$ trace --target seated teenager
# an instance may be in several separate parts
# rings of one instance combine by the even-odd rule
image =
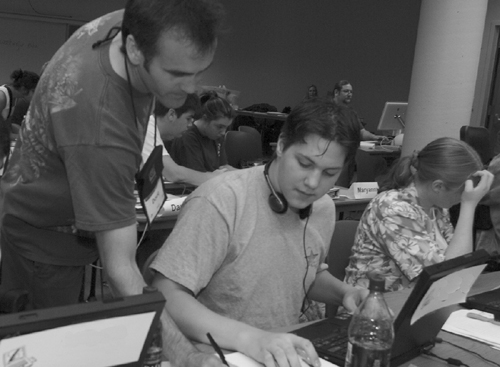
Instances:
[[[220,97],[214,92],[209,92],[204,94],[200,98],[201,106],[200,119],[196,120],[192,126],[178,138],[174,139],[172,143],[170,153],[173,160],[179,165],[201,172],[211,172],[221,168],[232,169],[227,163],[227,159],[223,145],[224,136],[235,115],[233,108],[228,101]]]
[[[177,164],[170,156],[165,146],[165,142],[171,141],[175,138],[180,136],[192,123],[196,114],[200,108],[199,97],[195,94],[189,94],[183,106],[176,109],[167,108],[159,102],[156,103],[154,113],[149,119],[146,136],[142,152],[143,164],[147,159],[156,145],[163,145],[163,175],[166,180],[173,182],[183,182],[198,186],[205,181],[226,171],[226,169],[219,169],[212,172],[200,172]]]
[[[346,161],[353,158],[359,144],[359,131],[335,113],[336,106],[325,100],[313,99],[303,102],[290,113],[279,137],[275,158],[266,165],[226,173],[203,184],[186,199],[175,227],[150,267],[157,272],[153,283],[164,295],[168,301],[166,307],[181,330],[191,339],[208,343],[206,335],[209,331],[221,347],[241,352],[267,365],[298,365],[297,350],[304,350],[314,362],[319,362],[312,344],[307,340],[291,334],[270,332],[271,329],[297,324],[301,314],[310,300],[344,305],[348,310],[354,310],[368,292],[354,288],[333,277],[323,266],[334,228],[335,205],[326,193],[335,183]]]
[[[386,290],[396,291],[412,285],[413,280],[419,275],[423,267],[465,254],[472,251],[472,226],[476,205],[489,190],[493,177],[491,173],[482,169],[481,159],[473,148],[461,141],[451,138],[440,138],[428,144],[424,149],[410,157],[403,157],[393,167],[389,175],[388,190],[381,193],[370,202],[362,216],[356,235],[349,264],[346,269],[346,283],[356,286],[368,287],[367,273],[375,269],[386,276]],[[461,202],[459,217],[455,231],[451,223],[448,208]],[[472,176],[480,181],[475,187],[473,183]]]

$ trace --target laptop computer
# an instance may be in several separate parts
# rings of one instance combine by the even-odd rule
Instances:
[[[500,321],[500,288],[485,292],[472,296],[467,297],[466,301],[464,304],[465,307],[479,310],[493,314],[496,321]]]
[[[89,366],[98,367],[121,366],[125,367],[141,366],[152,337],[152,328],[159,319],[165,300],[160,292],[156,292],[103,301],[98,301],[4,315],[0,316],[0,367],[38,367]]]
[[[420,354],[425,347],[431,347],[435,338],[450,314],[457,309],[459,303],[464,301],[470,288],[484,268],[489,256],[485,250],[480,250],[433,265],[424,268],[404,305],[395,319],[394,323],[395,337],[391,353],[391,366],[397,366],[410,360]],[[325,319],[313,324],[305,326],[292,333],[310,340],[315,346],[319,356],[333,363],[340,365],[344,365],[347,348],[347,330],[350,320],[350,316],[341,316]],[[340,345],[332,346],[332,339],[338,339]]]

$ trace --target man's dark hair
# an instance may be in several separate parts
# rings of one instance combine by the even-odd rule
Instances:
[[[10,76],[12,80],[12,84],[11,84],[14,89],[19,90],[23,88],[28,92],[35,89],[38,83],[39,79],[39,75],[33,72],[20,69],[17,69],[12,72]]]
[[[138,46],[145,58],[145,64],[146,70],[151,60],[157,53],[157,44],[161,35],[168,31],[173,31],[180,39],[184,39],[192,43],[201,55],[205,54],[213,48],[216,40],[221,31],[224,12],[223,8],[218,0],[128,0],[125,9],[122,26],[122,35],[123,45],[126,46],[126,39],[129,34],[133,36]]]
[[[280,136],[284,143],[283,150],[288,149],[291,145],[306,143],[305,138],[310,135],[315,134],[326,140],[335,142],[342,146],[346,149],[346,162],[354,159],[355,155],[360,143],[360,132],[350,120],[350,115],[346,109],[338,106],[326,99],[322,98],[314,98],[316,99],[305,100],[293,109],[288,116],[282,129]]]
[[[333,89],[333,93],[335,96],[335,91],[341,91],[343,86],[345,85],[352,84],[349,81],[345,80],[341,80],[335,84]]]
[[[201,107],[199,97],[195,94],[188,94],[186,100],[182,106],[175,109],[176,116],[179,117],[183,114],[188,111],[194,111],[195,115],[199,114]],[[169,110],[170,109],[166,107],[158,101],[156,101],[154,113],[157,117],[162,117],[166,115]]]

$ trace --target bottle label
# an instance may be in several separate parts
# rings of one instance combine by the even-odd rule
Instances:
[[[390,358],[391,348],[368,348],[361,345],[353,344],[349,342],[347,351],[345,367],[390,367]]]

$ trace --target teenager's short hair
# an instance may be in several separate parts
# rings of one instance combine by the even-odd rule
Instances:
[[[215,120],[219,118],[224,117],[231,119],[235,118],[235,112],[233,108],[229,102],[225,99],[221,97],[214,91],[210,91],[205,93],[200,96],[201,109],[200,114],[202,118],[209,122]]]
[[[333,94],[335,94],[335,90],[336,91],[340,92],[341,91],[343,86],[346,85],[350,85],[351,83],[347,80],[341,80],[335,84],[333,90]]]
[[[198,115],[200,110],[200,101],[198,95],[194,94],[188,94],[184,103],[181,107],[174,109],[177,117],[179,117],[188,111],[194,111],[194,115]],[[154,113],[157,117],[164,117],[170,109],[166,107],[158,101],[156,101]]]
[[[20,69],[17,69],[12,72],[10,76],[12,82],[11,84],[14,89],[19,90],[24,88],[28,91],[34,90],[36,87],[40,78],[39,75],[33,72]]]
[[[317,135],[326,140],[335,142],[345,148],[346,152],[346,162],[354,159],[357,150],[360,144],[360,132],[350,120],[352,115],[348,113],[347,109],[338,107],[336,104],[324,98],[317,98],[313,99],[305,100],[293,109],[288,116],[282,129],[280,137],[283,141],[283,151],[293,145],[306,143],[305,138],[310,135]]]
[[[122,25],[122,35],[123,45],[125,45],[127,36],[132,35],[145,58],[145,67],[147,68],[152,58],[158,53],[157,46],[160,36],[167,31],[173,31],[182,39],[190,41],[198,50],[200,54],[204,54],[213,49],[216,40],[222,29],[222,21],[224,14],[222,4],[217,0],[128,0],[125,9]]]

